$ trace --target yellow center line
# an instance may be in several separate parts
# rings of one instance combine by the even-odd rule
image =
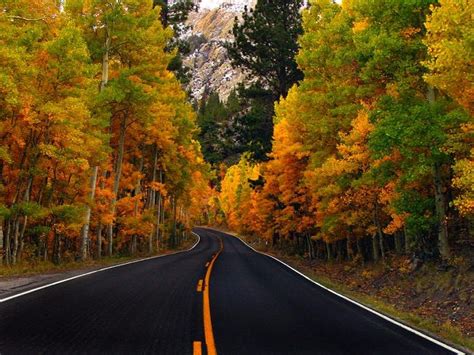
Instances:
[[[202,343],[200,341],[197,341],[193,342],[193,355],[202,355]]]
[[[223,249],[223,244],[222,239],[218,239],[220,240],[220,249],[211,261],[205,277],[205,280],[203,296],[203,310],[204,326],[205,340],[207,348],[207,355],[217,355],[211,320],[209,291],[210,285],[210,278],[213,266],[216,260],[222,251]]]
[[[208,267],[210,263],[208,261],[205,266],[207,268]]]
[[[197,292],[202,292],[203,286],[203,281],[204,280],[200,279],[197,286]]]

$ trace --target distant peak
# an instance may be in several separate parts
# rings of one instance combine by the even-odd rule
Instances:
[[[249,7],[253,7],[257,0],[202,0],[200,3],[200,8],[203,10],[220,8],[228,11],[235,12],[242,12],[246,6]]]

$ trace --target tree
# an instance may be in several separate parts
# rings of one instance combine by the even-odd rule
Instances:
[[[430,57],[425,64],[430,70],[425,76],[426,81],[441,92],[446,94],[465,108],[471,116],[474,115],[474,70],[472,64],[474,57],[473,43],[474,39],[474,28],[472,24],[473,8],[469,0],[459,1],[441,0],[439,6],[433,7],[432,14],[428,17],[426,25],[427,29],[426,43]],[[474,161],[473,136],[474,128],[471,122],[463,126],[461,132],[450,136],[449,151],[454,154],[456,161],[454,168],[455,174],[453,182],[454,186],[462,191],[455,200],[455,204],[464,216],[474,216]]]
[[[214,165],[218,164],[225,161],[233,154],[232,149],[233,143],[230,139],[230,133],[226,124],[232,115],[227,104],[221,102],[218,93],[212,93],[201,105],[199,109],[197,123],[200,128],[200,132],[198,138],[201,144],[206,161]],[[228,101],[232,101],[232,96]]]
[[[158,7],[153,11],[151,0],[103,1],[68,0],[65,12],[58,8],[56,1],[39,0],[34,2],[12,1],[2,4],[0,18],[0,59],[4,65],[0,68],[0,137],[0,215],[3,262],[8,265],[20,262],[24,256],[58,263],[92,255],[91,242],[97,242],[96,257],[102,256],[103,230],[107,226],[109,252],[135,253],[158,251],[166,231],[173,229],[172,245],[177,245],[189,231],[194,220],[200,217],[200,204],[206,205],[208,166],[203,160],[196,134],[195,115],[177,79],[167,68],[172,55],[165,50],[172,33],[161,25]]]
[[[249,179],[258,179],[259,167],[249,162],[248,158],[244,154],[239,162],[239,163],[229,168],[222,182],[221,192],[219,198],[222,209],[225,214],[227,223],[230,227],[240,231],[249,231],[249,225],[250,219],[247,217],[250,210],[250,199],[252,190]]]
[[[425,76],[427,82],[446,94],[466,108],[470,114],[474,115],[474,69],[472,65],[474,58],[474,50],[473,46],[474,36],[474,27],[471,22],[474,11],[471,1],[467,0],[439,0],[439,6],[433,5],[431,14],[427,19],[426,25],[427,31],[425,42],[428,47],[429,59],[425,62],[430,71]]]
[[[225,44],[233,66],[237,68],[242,68],[247,74],[252,84],[247,87],[241,87],[238,92],[240,100],[241,111],[237,114],[232,122],[232,134],[243,151],[248,151],[256,161],[267,160],[267,154],[271,149],[271,140],[273,128],[274,101],[286,96],[292,85],[302,78],[302,74],[296,63],[295,58],[299,47],[297,40],[302,33],[301,12],[303,5],[303,0],[282,1],[259,0],[254,9],[245,9],[242,20],[236,19],[233,29],[234,40]]]
[[[265,0],[259,0],[254,9],[245,9],[242,24],[237,18],[233,29],[234,41],[227,44],[228,52],[234,66],[242,68],[259,81],[260,87],[267,89],[271,92],[275,100],[286,95],[293,84],[302,78],[301,72],[298,68],[295,59],[298,49],[297,39],[302,33],[301,16],[302,0],[279,0],[275,1]]]
[[[105,147],[99,133],[100,123],[92,119],[89,102],[89,93],[93,82],[88,49],[78,29],[61,14],[54,1],[44,1],[31,5],[20,2],[13,2],[2,15],[3,36],[2,41],[6,46],[7,69],[2,73],[7,80],[15,78],[22,87],[21,91],[12,90],[12,94],[18,94],[14,99],[6,97],[6,105],[2,114],[7,114],[14,120],[2,120],[1,133],[9,148],[6,155],[8,164],[2,167],[2,181],[6,188],[2,193],[2,202],[10,211],[6,224],[6,245],[5,260],[7,264],[17,262],[21,257],[27,241],[37,238],[37,253],[47,252],[49,243],[54,243],[53,260],[61,260],[61,245],[64,239],[77,233],[87,189],[85,179],[91,159]],[[8,55],[8,50],[23,53],[21,57]],[[20,71],[13,76],[12,68],[29,68]],[[32,224],[42,233],[32,233]]]
[[[260,165],[262,175],[250,196],[250,229],[256,232],[268,231],[264,236],[283,240],[296,240],[296,250],[307,252],[310,258],[324,247],[327,259],[331,259],[337,250],[338,257],[351,258],[355,254],[352,248],[355,241],[358,254],[365,260],[370,248],[375,261],[392,247],[399,253],[404,239],[406,251],[433,258],[439,255],[443,262],[450,262],[451,244],[457,225],[466,225],[464,216],[472,217],[472,118],[469,112],[470,74],[462,77],[451,64],[455,58],[464,68],[469,60],[470,11],[464,2],[443,1],[440,7],[434,7],[435,1],[402,2],[394,0],[377,1],[359,0],[344,1],[341,5],[329,0],[315,0],[303,14],[304,34],[298,39],[301,47],[296,60],[305,78],[276,105],[274,139],[269,161]],[[444,30],[444,26],[452,27],[451,20],[462,22],[461,26]],[[309,242],[302,248],[297,245],[302,236]],[[444,22],[444,11],[457,13]],[[425,22],[431,10],[433,14],[425,28]]]
[[[185,24],[190,12],[198,10],[194,0],[181,0],[177,1],[161,0],[153,0],[153,7],[160,7],[162,23],[165,28],[170,27],[173,29],[174,34],[167,46],[168,52],[177,49],[176,54],[169,63],[168,69],[174,72],[180,81],[184,84],[189,83],[189,69],[184,66],[182,60],[183,56],[189,53],[190,50],[189,43],[183,39],[183,34],[190,28]]]

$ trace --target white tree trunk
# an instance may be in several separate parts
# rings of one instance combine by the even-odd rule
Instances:
[[[93,203],[95,196],[98,173],[99,168],[97,165],[93,170],[92,175],[90,180],[91,184],[90,186],[91,190],[90,195],[90,199],[89,203],[86,208],[85,222],[82,229],[81,248],[81,256],[82,260],[87,260],[88,251],[89,233],[90,225],[91,211],[92,209],[91,204]]]

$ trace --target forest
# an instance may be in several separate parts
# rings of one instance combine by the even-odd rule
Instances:
[[[277,248],[292,250],[311,259],[331,260],[384,261],[388,254],[407,254],[448,264],[459,258],[472,256],[474,209],[474,92],[473,85],[474,29],[472,0],[425,0],[401,1],[344,0],[341,4],[328,0],[258,1],[254,10],[247,9],[232,30],[235,40],[224,45],[235,68],[244,68],[251,80],[238,86],[225,103],[213,92],[199,103],[189,101],[185,86],[187,73],[180,60],[188,48],[181,35],[188,12],[196,8],[192,1],[179,2],[136,0],[105,1],[101,0],[3,0],[0,15],[0,245],[4,266],[30,261],[50,261],[54,263],[116,255],[154,254],[165,248],[176,248],[197,224],[223,226],[237,232],[258,237]]]
[[[25,1],[2,0],[0,19],[0,238],[4,265],[13,265],[24,260],[62,262],[106,256],[156,252],[165,247],[176,247],[190,230],[208,194],[208,166],[203,159],[196,136],[196,116],[179,82],[168,67],[176,52],[168,48],[174,33],[161,23],[160,8],[145,0],[112,1],[94,0],[70,0],[61,4],[52,0]]]
[[[420,260],[438,260],[445,266],[460,258],[472,259],[474,203],[474,110],[473,69],[474,47],[473,4],[469,0],[413,1],[381,1],[361,0],[343,1],[341,5],[328,0],[314,0],[302,15],[302,34],[297,36],[299,47],[294,60],[304,79],[294,78],[292,87],[285,82],[287,90],[273,90],[280,96],[274,106],[272,147],[265,160],[258,160],[252,152],[241,155],[240,161],[227,169],[209,209],[209,223],[223,224],[240,233],[259,236],[274,246],[322,260],[384,261],[388,254],[412,255]],[[255,57],[245,55],[249,63],[256,63],[260,54],[252,31],[245,24],[235,26],[237,37],[233,49],[253,47]],[[251,17],[265,16],[266,10],[259,1]],[[251,26],[265,26],[266,22],[255,21]],[[281,83],[281,76],[275,75],[275,83]]]

